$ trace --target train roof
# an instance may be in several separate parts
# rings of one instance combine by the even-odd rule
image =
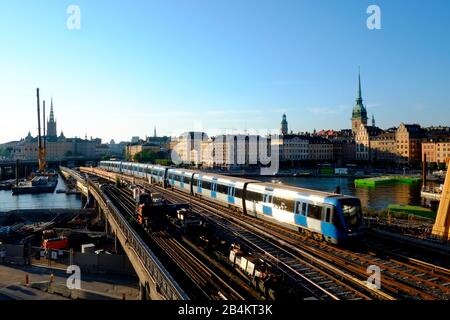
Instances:
[[[297,187],[289,185],[279,184],[267,182],[263,182],[258,180],[250,179],[226,175],[217,174],[210,172],[206,172],[195,170],[180,168],[168,167],[160,165],[152,164],[138,164],[144,166],[149,166],[156,169],[163,169],[168,168],[169,171],[183,172],[191,174],[201,175],[203,177],[216,178],[222,180],[226,180],[234,182],[245,183],[250,183],[249,187],[250,186],[257,186],[262,188],[269,187],[275,189],[281,190],[285,190],[297,193],[304,193],[321,197],[348,198],[355,198],[354,196],[350,196],[328,192],[316,190],[305,188]],[[136,164],[138,163],[127,162],[123,162],[123,164]],[[113,163],[121,161],[102,161]]]
[[[305,188],[297,187],[289,185],[271,183],[267,183],[259,181],[255,182],[257,183],[252,183],[250,186],[254,185],[262,187],[269,187],[274,189],[283,190],[287,190],[293,192],[300,193],[304,193],[325,197],[335,197],[337,198],[350,197],[340,194],[316,190]]]
[[[171,173],[171,171],[178,172],[182,173],[181,172],[192,174],[199,172],[194,170],[189,169],[179,168],[174,168],[168,167],[168,169]]]
[[[233,176],[216,174],[207,172],[197,171],[195,172],[203,177],[211,177],[217,178],[223,180],[227,180],[235,182],[247,183],[254,182],[258,182],[260,181],[245,178]]]

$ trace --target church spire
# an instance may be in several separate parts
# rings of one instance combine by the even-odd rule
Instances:
[[[352,124],[352,129],[353,133],[356,133],[361,124],[367,125],[368,118],[367,113],[367,111],[363,103],[362,93],[361,86],[361,82],[360,69],[358,69],[358,81],[357,96],[355,105],[352,112],[352,119],[351,117]]]
[[[372,126],[375,127],[376,126],[374,114],[372,114]]]
[[[51,104],[49,120],[47,122],[47,137],[48,141],[56,141],[57,137],[56,122],[54,114],[53,104],[53,100],[51,97]]]
[[[154,127],[154,137],[156,138],[157,137],[156,128],[156,124]]]
[[[360,73],[360,69],[358,69],[358,84],[357,101],[356,99],[357,104],[362,104],[363,99],[362,98],[361,81]]]
[[[51,106],[50,113],[50,117],[49,121],[52,122],[56,121],[55,120],[54,117],[53,105],[53,101],[51,97]]]
[[[288,133],[288,124],[286,116],[286,114],[283,114],[282,118],[281,127],[281,134],[283,135],[287,135]]]

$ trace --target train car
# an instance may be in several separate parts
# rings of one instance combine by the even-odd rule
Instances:
[[[245,191],[245,210],[247,214],[276,223],[297,231],[310,235],[319,240],[325,240],[334,244],[349,242],[354,239],[359,239],[361,235],[362,214],[360,202],[358,198],[299,188],[266,183],[249,183]]]
[[[195,173],[195,171],[183,169],[177,169],[171,168],[167,170],[167,182],[168,184],[171,188],[180,190],[186,193],[192,194],[191,184],[193,176]]]
[[[121,163],[122,162],[114,161],[101,161],[99,167],[105,170],[109,171],[118,172],[120,171]]]
[[[144,164],[138,163],[134,165],[133,166],[133,176],[140,178],[146,178],[146,170],[147,164]]]
[[[167,184],[167,173],[168,169],[167,167],[152,165],[150,168],[151,173],[150,174],[150,178],[149,182],[161,185],[165,187]]]
[[[243,198],[245,186],[250,182],[258,182],[256,181],[234,177],[222,176],[223,175],[205,174],[196,172],[193,177],[192,194],[199,197],[203,197],[211,201],[216,202],[228,207],[238,208],[239,210],[243,211]]]
[[[360,239],[361,235],[362,214],[360,202],[358,198],[300,188],[268,183],[252,180],[200,172],[191,170],[170,168],[157,165],[139,165],[134,163],[107,161],[99,164],[109,170],[139,177],[146,177],[150,182],[173,188],[217,203],[227,207],[239,210],[246,214],[254,216],[312,236],[317,239],[338,244]]]

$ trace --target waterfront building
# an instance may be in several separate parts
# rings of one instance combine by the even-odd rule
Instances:
[[[58,137],[56,141],[46,141],[46,159],[50,161],[56,161],[65,159],[78,157],[93,158],[99,158],[108,153],[108,146],[101,143],[101,139],[84,140],[79,138],[65,138],[61,141]],[[17,143],[12,150],[12,160],[36,160],[38,156],[38,145],[37,138],[33,138],[33,141],[26,141],[25,139]]]
[[[448,158],[450,160],[450,140],[448,137],[447,139],[437,140],[430,140],[422,142],[422,160],[423,162],[426,154],[427,163],[444,164]]]
[[[397,154],[396,135],[395,131],[385,131],[378,135],[373,137],[372,138],[370,146],[371,146],[371,161],[378,163],[392,164],[396,162],[397,158]]]
[[[56,120],[53,105],[53,101],[51,101],[51,106],[50,115],[47,124],[47,130],[45,138],[46,146],[46,159],[50,161],[56,161],[74,157],[99,158],[108,153],[108,147],[102,143],[101,139],[94,139],[66,138],[63,131],[58,137],[56,131]],[[29,131],[27,136],[14,144],[11,150],[11,158],[14,160],[36,160],[38,157],[38,141],[37,137],[33,137]]]
[[[292,134],[288,135],[284,135],[280,138],[281,142],[279,152],[281,161],[290,161],[291,163],[308,160],[308,149],[309,141],[308,137],[300,135],[295,135]]]
[[[213,165],[216,167],[220,167],[230,169],[240,167],[256,166],[261,160],[259,151],[261,146],[264,146],[262,139],[259,135],[231,134],[226,135],[219,135],[214,138],[212,143],[213,145]],[[267,147],[266,154],[270,148],[270,140],[264,145]]]
[[[416,164],[421,161],[422,157],[421,145],[423,140],[426,138],[425,132],[420,125],[416,124],[407,124],[401,123],[399,127],[396,132],[397,159],[397,163],[402,164]]]
[[[361,123],[359,128],[356,132],[355,139],[355,143],[356,151],[355,153],[357,161],[371,161],[371,143],[373,138],[381,134],[383,130],[377,127],[367,126]]]
[[[308,160],[313,161],[333,161],[333,145],[330,140],[321,137],[315,136],[317,137],[310,137],[308,145]]]
[[[201,164],[201,160],[202,152],[201,154],[202,141],[208,139],[207,133],[201,132],[197,132],[191,131],[182,133],[179,137],[170,139],[169,148],[172,152],[172,160],[177,163],[181,163],[189,165],[192,164]]]
[[[331,140],[333,147],[333,160],[338,166],[342,166],[349,163],[353,162],[356,158],[356,151],[355,140],[352,138],[346,138],[340,137],[342,138],[336,138]]]

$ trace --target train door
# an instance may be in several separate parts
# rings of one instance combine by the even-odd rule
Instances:
[[[193,173],[190,178],[190,190],[189,190],[191,195],[194,195],[194,179],[195,173]]]
[[[217,178],[213,178],[212,180],[211,187],[211,196],[212,198],[216,199],[217,195]]]
[[[202,177],[200,174],[197,179],[197,193],[201,194],[202,192]]]
[[[161,171],[161,177],[163,188],[166,188],[168,183],[168,168],[162,168]]]
[[[235,204],[235,185],[230,185],[228,188],[228,203]]]
[[[184,176],[185,172],[181,172],[181,174],[179,176],[180,187],[183,188],[184,188]]]
[[[330,241],[330,239],[336,239],[337,237],[336,229],[334,225],[333,224],[333,216],[335,213],[334,208],[331,206],[325,206],[323,209],[321,227],[323,235],[325,236],[328,241]]]
[[[269,215],[270,216],[272,215],[273,205],[273,188],[266,188],[264,192],[262,208],[263,214]]]
[[[175,184],[175,175],[172,171],[172,173],[169,173],[169,177],[170,185],[173,187]]]
[[[307,207],[307,203],[299,199],[295,201],[294,211],[294,215],[295,223],[300,226],[305,227],[307,226],[306,219]]]

